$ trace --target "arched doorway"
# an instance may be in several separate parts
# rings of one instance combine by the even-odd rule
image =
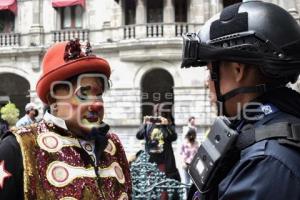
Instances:
[[[174,96],[173,92],[174,82],[172,75],[167,71],[163,69],[157,68],[149,71],[144,74],[141,81],[141,100],[142,118],[146,115],[152,115],[153,105],[159,103],[165,103],[166,107],[163,109],[167,109],[171,107],[174,103]]]
[[[11,73],[2,73],[0,76],[1,83],[0,86],[0,107],[1,107],[7,103],[7,100],[15,104],[20,111],[20,117],[24,115],[25,114],[25,110],[24,109],[26,104],[29,103],[30,99],[29,94],[30,85],[28,81],[24,78],[18,75]]]

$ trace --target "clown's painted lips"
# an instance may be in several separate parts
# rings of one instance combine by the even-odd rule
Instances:
[[[98,112],[88,112],[84,117],[85,120],[86,118],[88,122],[94,123],[98,121],[99,120],[99,116]]]
[[[94,112],[88,111],[83,117],[81,121],[82,125],[84,125],[84,126],[89,128],[96,127],[100,126],[101,120],[100,116],[99,118],[99,114],[98,112]]]

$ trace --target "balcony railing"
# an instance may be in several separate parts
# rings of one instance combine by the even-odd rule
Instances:
[[[4,47],[19,46],[20,44],[20,34],[16,33],[0,33],[0,47]]]
[[[126,40],[135,40],[146,39],[147,43],[149,41],[147,39],[153,39],[153,41],[160,41],[160,39],[169,38],[178,39],[183,33],[190,32],[198,32],[203,24],[187,23],[150,23],[146,24],[139,24],[116,27],[111,27],[100,29],[95,30],[83,29],[71,29],[57,30],[49,32],[45,32],[40,35],[41,39],[41,43],[36,44],[41,45],[49,46],[54,42],[67,41],[71,39],[78,38],[82,41],[89,40],[92,44],[107,43],[111,43],[113,42],[124,41],[126,45],[129,41]],[[22,34],[16,33],[0,33],[0,47],[10,47],[23,45],[26,46],[31,46],[31,38],[36,36],[26,33]]]
[[[179,23],[175,24],[175,36],[179,37],[188,32],[189,30],[188,24],[186,23]]]
[[[123,29],[123,39],[132,39],[151,38],[172,37],[180,37],[183,36],[181,35],[190,31],[194,32],[198,32],[200,29],[201,24],[181,23],[149,23],[147,24],[141,24],[124,26]]]
[[[146,36],[147,38],[151,37],[149,38],[158,37],[163,37],[164,35],[164,28],[163,24],[147,24],[146,27]]]
[[[122,38],[127,39],[131,39],[136,37],[135,32],[135,26],[133,25],[127,25],[129,26],[125,26],[123,30],[124,30],[124,37]]]
[[[84,41],[89,40],[89,30],[87,29],[67,29],[65,30],[54,31],[52,32],[53,36],[53,42],[57,42],[66,41],[77,38],[81,41]]]

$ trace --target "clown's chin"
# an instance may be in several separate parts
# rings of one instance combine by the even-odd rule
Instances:
[[[93,127],[97,127],[96,128],[101,126],[101,124],[102,120],[98,117],[97,119],[93,119],[95,118],[91,119],[83,118],[81,121],[81,126],[88,129],[92,129]]]

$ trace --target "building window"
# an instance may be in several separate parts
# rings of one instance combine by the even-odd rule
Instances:
[[[224,8],[233,4],[238,3],[243,1],[241,0],[223,0],[223,6]]]
[[[82,7],[77,5],[78,6],[65,7],[61,8],[61,25],[62,29],[75,28],[82,28]]]
[[[14,14],[10,11],[6,11],[6,10],[4,11],[0,11],[0,32],[5,33],[13,32],[14,30],[14,24],[15,18]]]
[[[163,0],[157,0],[153,1],[149,0],[147,2],[147,23],[152,23],[163,22]]]
[[[136,0],[125,0],[125,6],[124,4],[125,14],[125,25],[135,24],[136,12]]]
[[[141,108],[142,112],[141,121],[143,121],[143,116],[150,115],[154,114],[153,113],[153,109],[155,104],[165,104],[164,109],[168,109],[174,105],[174,93],[173,89],[174,85],[174,80],[171,74],[167,71],[163,69],[159,68],[154,68],[143,75],[141,82]]]
[[[187,0],[175,0],[175,22],[187,22]]]

